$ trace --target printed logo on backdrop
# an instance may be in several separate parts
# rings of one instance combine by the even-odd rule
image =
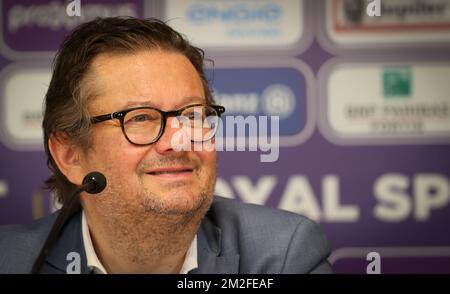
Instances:
[[[363,64],[349,63],[340,63],[333,65],[329,63],[319,75],[319,88],[325,90],[319,96],[324,115],[320,122],[320,128],[324,135],[336,143],[351,144],[418,143],[450,142],[450,98],[447,94],[450,90],[450,64],[434,63],[367,63]]]
[[[50,54],[58,49],[64,37],[73,29],[78,25],[93,19],[99,16],[103,17],[110,16],[129,16],[142,17],[143,9],[143,0],[128,0],[124,1],[112,0],[107,1],[101,0],[79,1],[80,5],[77,5],[78,1],[48,0],[41,1],[25,0],[5,0],[1,2],[1,38],[0,49],[3,55],[13,59],[23,57],[27,58],[44,54]]]
[[[241,62],[235,59],[229,61],[217,60],[213,73],[211,69],[207,69],[207,75],[211,77],[214,97],[217,103],[225,107],[226,111],[222,118],[223,128],[219,129],[216,139],[216,148],[220,148],[232,141],[241,141],[248,145],[252,140],[259,141],[267,140],[271,144],[275,138],[270,135],[279,133],[279,146],[294,146],[302,143],[308,139],[313,130],[315,118],[312,109],[313,89],[312,74],[308,67],[297,60],[289,60],[278,64],[264,65],[265,61]],[[259,128],[240,127],[235,123],[241,120],[249,125],[255,121]],[[224,138],[222,143],[219,138]]]
[[[15,64],[5,67],[0,74],[1,107],[0,134],[0,140],[8,147],[19,150],[43,150],[43,140],[41,124],[42,122],[42,107],[44,99],[51,77],[50,65],[36,65],[28,63],[26,64]]]
[[[425,1],[409,0],[377,0],[332,0],[326,1],[326,29],[328,36],[333,42],[342,46],[387,45],[410,44],[435,43],[449,42],[450,38],[450,1],[444,0],[429,0]]]
[[[220,49],[232,49],[241,50],[247,48],[254,50],[265,49],[274,47],[285,50],[287,46],[297,49],[310,44],[303,39],[304,31],[304,5],[302,0],[285,0],[237,1],[219,0],[213,1],[191,0],[186,1],[168,0],[166,4],[166,18],[171,26],[187,35],[191,41],[201,47]]]

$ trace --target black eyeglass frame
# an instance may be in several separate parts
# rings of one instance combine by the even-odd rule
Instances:
[[[202,106],[207,106],[213,108],[216,112],[219,119],[225,111],[225,107],[220,105],[206,104],[192,104],[184,107],[180,109],[171,111],[163,111],[159,109],[151,107],[143,106],[131,108],[115,112],[109,114],[99,115],[91,118],[91,123],[94,124],[114,119],[118,119],[120,121],[122,132],[127,140],[129,142],[134,145],[141,146],[146,146],[152,144],[156,142],[160,139],[164,132],[166,126],[167,118],[180,116],[183,111],[191,107]],[[133,142],[128,137],[125,130],[124,123],[124,119],[127,113],[139,109],[151,109],[156,111],[161,114],[161,125],[160,130],[158,134],[154,140],[148,143],[140,144]]]

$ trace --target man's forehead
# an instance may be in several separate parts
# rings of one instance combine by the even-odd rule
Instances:
[[[107,52],[101,53],[97,55],[92,59],[91,63],[91,67],[95,68],[100,69],[109,65],[114,66],[115,63],[124,63],[128,65],[135,65],[135,67],[145,65],[145,61],[151,60],[152,63],[163,63],[170,64],[170,61],[165,60],[177,58],[178,62],[182,62],[188,64],[190,62],[186,56],[179,52],[169,50],[155,49],[138,49],[140,50],[125,52]],[[132,63],[129,61],[132,60]]]
[[[124,54],[100,54],[92,62],[89,75],[91,80],[92,94],[89,109],[105,109],[114,108],[113,111],[139,106],[148,106],[167,110],[171,110],[191,104],[198,103],[205,103],[204,89],[199,76],[194,67],[186,57],[179,53],[155,51]],[[169,59],[170,68],[165,67],[164,59]],[[172,66],[174,60],[178,62],[176,67]],[[148,60],[140,61],[150,57],[151,65]]]
[[[124,54],[112,53],[103,53],[98,55],[93,59],[89,68],[88,73],[93,79],[105,82],[111,82],[112,85],[119,84],[124,84],[136,82],[162,82],[172,82],[175,78],[177,83],[182,82],[188,83],[192,82],[196,83],[201,82],[200,76],[191,62],[187,57],[180,53],[170,51],[150,50]]]
[[[148,99],[144,98],[140,100],[135,100],[131,99],[126,101],[123,106],[123,110],[124,109],[135,107],[145,106],[157,108],[159,107],[159,99],[154,99],[150,98]],[[186,105],[195,104],[200,104],[205,103],[205,98],[192,96],[186,96],[181,98],[173,102],[176,102],[177,108],[180,108]]]

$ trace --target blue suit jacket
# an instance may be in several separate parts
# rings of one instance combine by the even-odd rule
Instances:
[[[216,196],[210,209],[202,221],[198,234],[198,268],[189,273],[227,273],[231,274],[242,273],[332,273],[331,268],[326,259],[330,251],[327,240],[317,224],[304,217],[288,212],[256,205],[246,204],[236,201]],[[56,218],[56,213],[36,221],[29,225],[10,225],[0,227],[0,273],[29,273],[34,262]],[[79,252],[81,259],[81,273],[89,273],[82,237],[81,220],[81,212],[73,216],[65,225],[58,240],[49,255],[42,269],[42,273],[66,273],[66,269],[71,261],[65,260],[69,252]]]

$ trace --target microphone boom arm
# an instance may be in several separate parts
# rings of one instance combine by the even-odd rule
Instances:
[[[62,229],[67,220],[76,212],[75,208],[80,204],[79,195],[83,190],[91,194],[97,194],[104,190],[106,186],[106,179],[103,174],[96,172],[92,172],[84,177],[82,186],[76,189],[72,196],[65,202],[58,215],[39,254],[33,265],[31,272],[33,274],[39,273],[52,247],[57,240]]]

